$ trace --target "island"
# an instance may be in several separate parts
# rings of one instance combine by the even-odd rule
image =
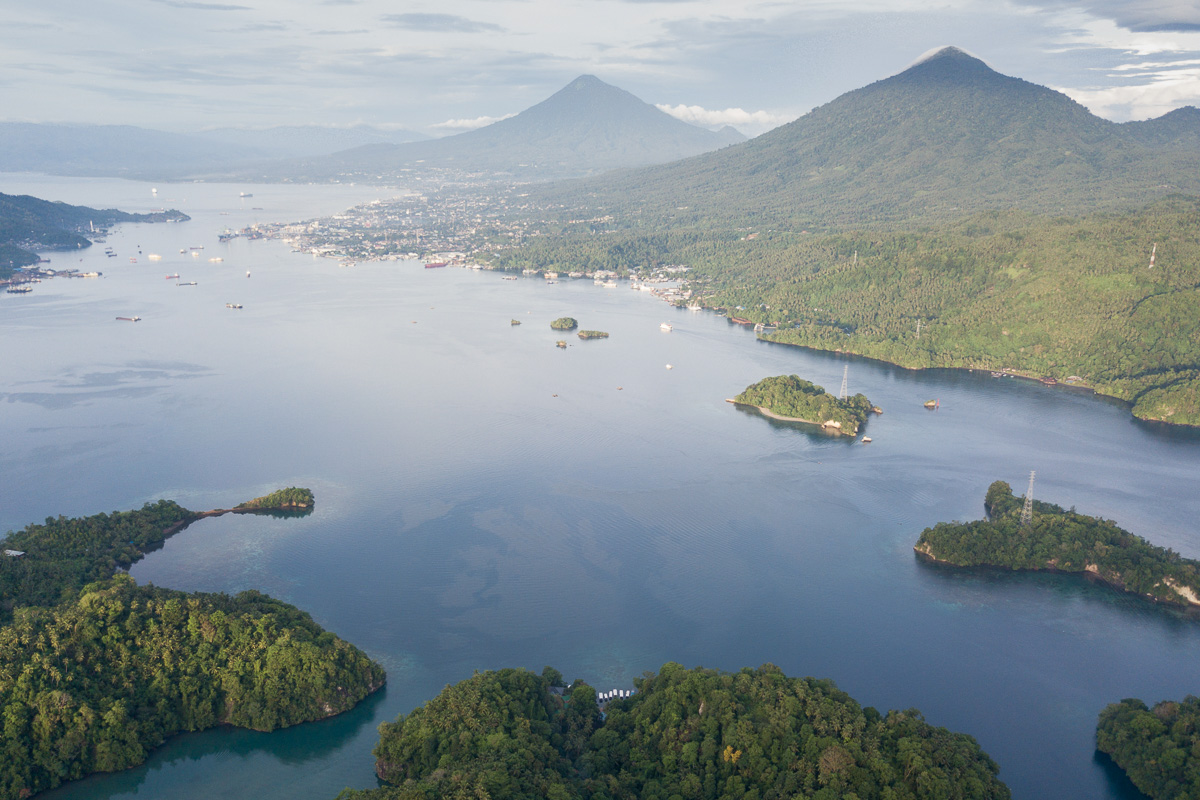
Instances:
[[[385,683],[385,671],[358,649],[321,628],[304,611],[255,591],[229,595],[185,592],[136,584],[125,570],[182,528],[216,512],[194,512],[166,499],[133,511],[117,511],[80,518],[52,517],[5,536],[0,545],[0,713],[5,721],[0,762],[0,800],[18,800],[95,772],[117,771],[142,763],[150,751],[177,733],[228,725],[268,731],[345,712]],[[249,513],[270,510],[269,498],[282,497],[285,503],[313,497],[307,489],[289,489],[220,513]]]
[[[914,549],[919,556],[932,562],[959,567],[987,566],[1018,570],[1067,572],[1081,574],[1119,590],[1134,593],[1158,602],[1192,607],[1200,605],[1200,563],[1154,544],[1117,526],[1113,521],[1092,517],[1033,499],[1029,521],[1023,522],[1024,498],[1015,497],[1007,481],[995,481],[988,489],[984,503],[988,519],[969,522],[940,523],[922,532]]]
[[[263,511],[278,510],[283,511],[292,510],[309,509],[314,506],[314,499],[312,491],[306,488],[289,487],[239,504],[232,511]]]
[[[338,800],[411,800],[445,797],[551,798],[557,800],[632,798],[911,798],[932,797],[999,800],[1011,796],[994,763],[971,737],[927,724],[917,710],[881,712],[861,706],[829,680],[788,677],[774,664],[730,673],[670,663],[633,681],[633,689],[599,693],[581,680],[564,687],[560,672],[548,666],[539,674],[518,668],[484,672],[447,688],[421,708],[381,726],[375,771],[390,786],[342,793]]]
[[[576,319],[571,317],[563,317],[556,319],[550,323],[551,328],[557,330],[572,330],[578,326],[578,323]]]
[[[1136,788],[1154,800],[1183,800],[1200,796],[1200,698],[1189,696],[1180,702],[1164,700],[1150,709],[1139,699],[1126,699],[1108,706],[1100,713],[1097,731],[1097,750],[1106,754],[1126,773]]]
[[[592,330],[582,330],[577,333],[579,338],[584,340],[593,339],[609,338],[609,333],[604,331]]]
[[[753,407],[765,416],[780,421],[805,423],[819,426],[828,432],[851,436],[856,435],[875,406],[861,393],[845,399],[837,398],[816,385],[795,375],[782,375],[766,378],[748,387],[736,397],[727,401],[736,405]]]

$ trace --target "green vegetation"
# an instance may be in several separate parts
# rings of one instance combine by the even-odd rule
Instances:
[[[1184,424],[1200,424],[1200,316],[1200,199],[1173,196],[1135,212],[1077,217],[1039,217],[1015,211],[980,213],[962,221],[900,230],[863,230],[824,235],[755,228],[759,235],[726,228],[600,234],[566,228],[561,236],[532,239],[521,248],[495,257],[498,266],[513,270],[553,260],[581,269],[633,270],[673,263],[688,263],[692,300],[758,322],[777,322],[778,332],[763,337],[775,342],[862,355],[912,368],[965,367],[1051,377],[1063,382],[1074,376],[1098,391],[1131,402],[1138,417]],[[1149,269],[1150,251],[1157,244],[1156,265]]]
[[[253,591],[231,596],[185,593],[137,585],[120,573],[189,523],[204,516],[165,499],[137,510],[73,519],[59,516],[6,535],[0,549],[23,552],[22,556],[0,556],[0,778],[0,800],[15,800],[96,771],[111,771],[142,763],[148,751],[175,733],[228,724],[268,731],[345,711],[384,683],[384,670],[351,645],[322,630],[302,611]],[[261,498],[307,499],[311,504],[311,492],[294,489]]]
[[[1105,708],[1100,714],[1097,732],[1097,746],[1125,771],[1136,787],[1154,800],[1193,800],[1200,797],[1200,698],[1188,696],[1182,702],[1162,701],[1151,710],[1139,699],[1126,699]]]
[[[1020,517],[1023,501],[1013,496],[1010,484],[998,480],[989,487],[985,503],[990,519],[965,523],[941,523],[922,532],[914,549],[923,556],[960,567],[991,566],[1023,570],[1048,570],[1090,574],[1119,589],[1145,596],[1160,602],[1187,605],[1190,598],[1200,597],[1200,562],[1184,558],[1171,550],[1155,546],[1143,539],[1118,527],[1114,522],[1079,514],[1051,504],[1034,500],[1032,522],[1022,527]]]
[[[188,220],[188,216],[175,210],[150,214],[132,214],[112,209],[101,210],[38,199],[30,196],[15,196],[0,193],[0,270],[35,263],[38,258],[29,251],[36,249],[51,250],[76,249],[90,246],[91,242],[80,234],[94,225],[106,227],[121,222],[150,222]]]
[[[834,798],[1009,798],[1009,791],[996,777],[998,768],[971,737],[926,724],[917,710],[880,712],[860,706],[830,681],[788,677],[772,664],[731,674],[667,663],[658,674],[635,680],[638,692],[630,698],[610,701],[601,717],[593,688],[577,681],[560,696],[552,688],[561,676],[549,667],[541,675],[513,669],[482,673],[446,689],[427,705],[380,727],[377,772],[391,787],[342,793],[339,800],[424,800],[485,797],[518,800],[711,799]]]
[[[261,509],[265,510],[276,509],[301,509],[313,507],[314,503],[313,493],[306,488],[289,487],[249,501],[238,504],[234,509]]]
[[[872,403],[860,393],[843,400],[827,393],[824,389],[794,375],[781,375],[764,379],[748,387],[733,400],[737,403],[763,408],[779,417],[821,425],[847,435],[855,435],[872,410]]]
[[[609,332],[594,330],[582,330],[578,332],[579,338],[584,340],[591,339],[609,338]]]
[[[571,330],[577,327],[578,323],[576,319],[571,317],[562,317],[555,320],[550,323],[552,329],[559,330]]]

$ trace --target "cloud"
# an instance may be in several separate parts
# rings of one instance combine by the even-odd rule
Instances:
[[[1189,32],[1200,31],[1200,6],[1193,0],[1082,0],[1032,0],[1029,4],[1048,9],[1060,9],[1064,7],[1083,10],[1095,16],[1111,20],[1120,27],[1133,32]]]
[[[456,33],[499,32],[504,30],[501,26],[490,23],[475,21],[458,15],[433,13],[407,13],[403,14],[388,14],[381,17],[382,21],[393,26],[418,31]]]
[[[715,127],[727,125],[754,130],[761,132],[778,126],[794,119],[793,115],[774,114],[763,110],[750,112],[737,108],[729,108],[722,110],[709,110],[697,105],[680,105],[657,104],[657,108],[672,116],[689,123],[707,127]]]
[[[434,129],[451,130],[463,131],[476,129],[515,116],[515,114],[510,114],[499,117],[482,116],[471,119],[453,119],[431,125],[430,127]]]
[[[1192,58],[1175,61],[1151,61],[1121,65],[1111,70],[1107,78],[1127,81],[1121,85],[1082,89],[1062,88],[1058,89],[1101,116],[1116,120],[1132,120],[1158,117],[1184,105],[1200,105],[1200,60]]]
[[[154,0],[156,2],[176,8],[211,11],[248,11],[253,10],[247,6],[227,4],[196,2],[193,0]]]

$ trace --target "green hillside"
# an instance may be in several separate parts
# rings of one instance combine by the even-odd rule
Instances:
[[[1173,195],[1137,212],[1048,217],[1015,211],[979,213],[960,222],[818,235],[764,229],[686,228],[650,233],[620,231],[602,235],[578,232],[536,239],[494,258],[497,265],[510,270],[554,264],[573,269],[630,269],[670,263],[689,264],[688,282],[701,304],[756,321],[780,323],[772,341],[865,355],[909,367],[971,367],[1076,381],[1133,403],[1137,417],[1200,425],[1200,199]],[[1148,264],[1157,244],[1155,268]]]
[[[1102,119],[1059,92],[995,72],[981,61],[955,48],[948,48],[898,74],[841,96],[792,122],[739,145],[679,162],[552,188],[537,196],[575,208],[603,209],[623,224],[641,227],[675,224],[711,223],[830,229],[918,219],[952,219],[980,210],[1017,208],[1044,213],[1082,213],[1139,206],[1174,191],[1200,193],[1200,147],[1190,146],[1173,119],[1159,125],[1123,126]]]
[[[1189,800],[1200,796],[1200,698],[1189,695],[1179,702],[1163,701],[1150,708],[1138,699],[1126,699],[1108,706],[1100,713],[1097,730],[1097,750],[1109,755],[1116,764],[1124,770],[1137,788],[1152,800]]]
[[[81,234],[94,227],[103,229],[120,222],[146,222],[179,221],[188,219],[187,215],[174,210],[147,214],[133,214],[113,209],[102,210],[49,201],[25,195],[16,196],[0,193],[0,277],[6,277],[12,268],[34,263],[37,259],[32,250],[66,250],[90,247],[91,242]]]

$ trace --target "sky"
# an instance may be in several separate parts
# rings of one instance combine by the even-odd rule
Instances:
[[[1184,105],[1200,105],[1200,0],[763,0],[176,0],[6,0],[0,7],[0,121],[126,124],[179,132],[226,126],[260,128],[276,125],[375,125],[445,136],[519,112],[549,96],[581,74],[593,74],[683,119],[712,127],[729,124],[756,136],[844,93],[901,71],[930,49],[953,44],[981,58],[998,71],[1063,91],[1101,116],[1117,121],[1154,117]]]

